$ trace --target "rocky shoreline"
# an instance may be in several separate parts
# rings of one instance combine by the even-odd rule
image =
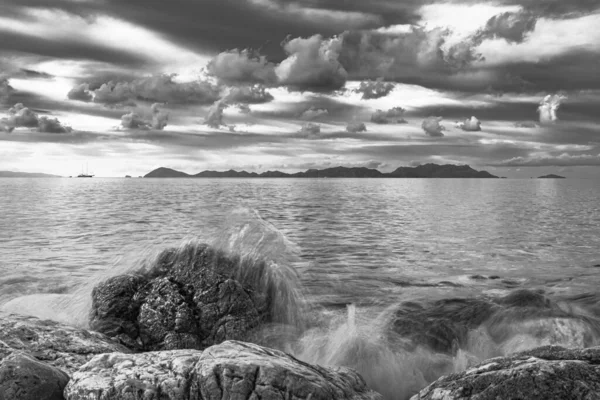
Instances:
[[[269,264],[237,259],[204,245],[191,245],[162,252],[153,264],[135,274],[112,277],[93,289],[89,330],[15,314],[0,314],[0,400],[211,400],[215,399],[248,400],[383,400],[383,396],[370,387],[359,373],[350,368],[312,365],[281,351],[252,342],[254,332],[265,324],[279,324],[302,329],[301,317],[295,313],[283,313],[280,306],[298,310],[293,293],[281,285]],[[569,349],[556,346],[546,346],[504,357],[492,358],[462,372],[443,376],[413,396],[411,400],[600,399],[600,347]],[[570,317],[538,294],[518,291],[495,302],[449,300],[432,304],[431,309],[417,309],[409,304],[396,311],[392,328],[404,337],[419,336],[421,345],[451,354],[464,341],[465,331],[483,322],[472,319],[479,315],[507,317],[506,306],[519,306],[514,312],[521,313],[532,307],[542,308],[547,315]],[[407,394],[387,395],[386,400],[405,400]]]
[[[70,327],[53,322],[14,314],[2,314],[0,325],[0,399],[23,400],[156,400],[245,399],[382,400],[382,396],[369,388],[362,377],[352,369],[341,367],[326,367],[305,363],[284,352],[250,343],[228,340],[201,350],[188,349],[155,351],[135,353],[99,333]],[[493,358],[460,373],[443,376],[413,396],[410,400],[517,399],[600,399],[600,347],[581,349],[567,349],[557,346],[547,346],[509,356]]]

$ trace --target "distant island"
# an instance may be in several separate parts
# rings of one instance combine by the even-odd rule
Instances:
[[[548,174],[550,175],[546,175],[538,177],[538,179],[566,179],[565,177],[553,174]]]
[[[4,171],[0,171],[0,178],[61,178],[61,176],[41,173],[28,173],[22,172]]]
[[[400,167],[389,173],[383,173],[377,170],[364,167],[337,167],[320,170],[316,169],[310,169],[306,171],[290,174],[278,171],[268,171],[261,173],[231,170],[227,171],[203,171],[194,175],[164,167],[157,168],[144,176],[144,178],[499,178],[485,171],[476,171],[468,165],[440,165],[431,163],[412,167]]]

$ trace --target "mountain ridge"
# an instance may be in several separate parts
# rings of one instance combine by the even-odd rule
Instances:
[[[0,171],[0,178],[62,178],[62,176],[48,174],[40,173],[28,173],[24,172],[4,171]]]
[[[234,170],[222,171],[205,170],[196,174],[189,174],[169,168],[160,167],[146,174],[143,178],[499,178],[486,171],[476,171],[468,165],[457,165],[449,164],[441,165],[429,163],[413,167],[400,167],[389,173],[383,173],[378,170],[364,167],[345,167],[341,166],[323,169],[309,169],[303,172],[291,173],[286,173],[279,171],[267,171],[260,173]]]

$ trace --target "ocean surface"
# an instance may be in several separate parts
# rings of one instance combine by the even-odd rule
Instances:
[[[84,326],[91,286],[107,277],[135,269],[162,250],[192,241],[214,242],[215,238],[244,236],[249,225],[268,231],[277,243],[262,242],[260,249],[274,259],[286,251],[295,258],[280,256],[299,275],[295,284],[313,319],[324,321],[295,339],[286,349],[306,361],[334,365],[347,365],[359,370],[368,382],[389,399],[405,399],[443,373],[459,371],[482,359],[546,344],[589,346],[599,343],[600,285],[600,180],[373,179],[0,179],[0,307]],[[450,299],[499,299],[522,289],[541,295],[550,306],[521,316],[507,317],[470,328],[466,339],[445,350],[425,345],[405,346],[411,339],[396,310],[409,303],[430,311],[428,323],[444,320],[444,310]],[[500,324],[504,334],[493,336]]]

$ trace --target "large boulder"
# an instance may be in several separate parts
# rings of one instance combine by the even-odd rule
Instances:
[[[90,399],[107,400],[127,399],[162,400],[215,400],[219,399],[242,400],[272,400],[297,399],[328,400],[381,400],[380,395],[368,389],[362,378],[354,371],[344,368],[326,368],[304,363],[285,353],[256,345],[234,341],[227,341],[200,352],[195,350],[179,350],[131,354],[115,353],[96,356],[73,375],[64,392],[66,400],[86,400]]]
[[[493,358],[463,372],[442,377],[411,398],[411,400],[509,400],[513,399],[578,400],[600,400],[600,347],[575,350],[556,346],[546,346],[507,357]]]
[[[63,391],[69,379],[68,375],[64,371],[43,363],[28,355],[20,351],[14,350],[0,340],[0,399],[5,400],[63,400]]]
[[[41,320],[35,317],[12,314],[0,314],[0,339],[8,348],[28,355],[51,366],[59,368],[69,373],[77,369],[91,359],[94,355],[109,352],[130,352],[127,348],[114,342],[109,338],[102,334],[72,327],[48,320]]]
[[[131,349],[146,351],[185,349],[203,349],[226,340],[248,340],[251,331],[267,322],[288,322],[275,320],[276,297],[282,295],[281,288],[270,281],[269,264],[257,262],[248,263],[203,244],[190,243],[178,249],[170,249],[161,253],[153,263],[136,274],[116,276],[100,284],[93,290],[90,323],[91,328],[116,339]]]

